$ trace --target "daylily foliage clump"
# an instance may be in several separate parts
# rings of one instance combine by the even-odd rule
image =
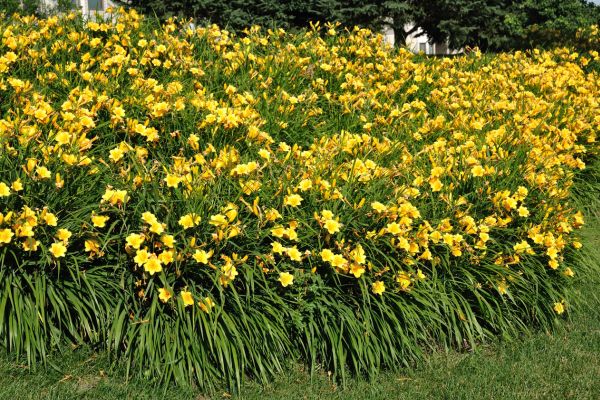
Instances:
[[[37,358],[62,339],[98,342],[127,357],[136,370],[162,380],[195,381],[207,387],[222,379],[238,384],[245,373],[265,380],[291,359],[324,366],[343,376],[345,367],[363,374],[408,363],[429,346],[473,344],[496,334],[515,335],[533,326],[549,326],[556,315],[569,310],[568,285],[577,272],[575,253],[581,247],[576,232],[584,223],[583,213],[570,202],[575,179],[598,152],[596,137],[600,124],[598,53],[578,54],[566,49],[485,56],[476,51],[454,58],[428,59],[385,46],[381,37],[361,28],[340,33],[334,24],[294,34],[252,27],[238,37],[215,26],[193,28],[173,20],[161,26],[132,12],[121,11],[87,23],[75,14],[39,20],[29,16],[1,20],[0,50],[0,341],[10,349]]]

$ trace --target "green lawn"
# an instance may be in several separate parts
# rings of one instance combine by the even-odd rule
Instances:
[[[311,382],[309,375],[299,367],[291,368],[288,374],[280,377],[266,389],[250,382],[246,384],[240,398],[251,399],[271,398],[276,399],[411,399],[415,398],[480,399],[600,399],[600,297],[597,290],[600,259],[600,218],[589,222],[583,233],[590,265],[596,265],[595,272],[579,277],[581,294],[588,299],[587,305],[560,323],[555,334],[538,333],[510,343],[500,343],[480,348],[473,352],[441,354],[432,355],[428,362],[415,369],[392,373],[387,371],[371,382],[352,379],[344,390],[328,379],[326,373],[317,373]],[[85,347],[50,358],[55,364],[46,370],[29,371],[26,366],[10,361],[4,353],[0,358],[0,399],[163,399],[198,399],[230,397],[224,390],[208,397],[191,388],[172,387],[167,389],[155,388],[148,381],[137,379],[127,383],[124,378],[125,372],[121,367],[113,367],[105,355]]]

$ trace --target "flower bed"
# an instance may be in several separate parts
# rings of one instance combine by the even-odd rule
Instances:
[[[38,21],[29,16],[2,20],[0,50],[0,340],[10,350],[37,359],[62,340],[97,342],[126,357],[136,371],[162,381],[196,382],[207,387],[223,379],[235,386],[246,373],[266,381],[290,359],[323,366],[343,378],[346,368],[363,375],[409,363],[430,347],[471,345],[497,335],[514,336],[534,326],[547,327],[570,306],[567,288],[576,271],[575,252],[580,246],[575,232],[585,221],[571,201],[574,178],[598,152],[596,137],[600,123],[598,74],[585,69],[598,53],[576,54],[564,49],[487,56],[476,52],[450,59],[428,59],[388,48],[370,31],[337,32],[334,25],[294,34],[253,28],[238,37],[214,26],[192,30],[173,21],[160,26],[133,13],[112,14],[113,21],[82,22],[75,14]]]

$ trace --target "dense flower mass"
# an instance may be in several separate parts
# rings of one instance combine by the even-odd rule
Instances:
[[[115,280],[122,280],[134,299],[131,316],[150,305],[210,316],[246,290],[265,290],[293,303],[308,299],[315,286],[336,288],[352,302],[366,295],[372,302],[397,301],[417,319],[433,312],[477,332],[502,330],[502,318],[540,319],[569,310],[563,289],[578,270],[569,255],[581,246],[574,232],[584,224],[583,214],[569,202],[575,175],[586,168],[586,159],[598,153],[597,132],[600,127],[599,76],[585,68],[600,60],[597,51],[579,55],[566,49],[486,56],[476,52],[454,58],[427,59],[384,46],[381,37],[362,29],[337,33],[335,25],[296,34],[253,27],[239,38],[216,26],[191,28],[174,20],[155,28],[132,11],[109,14],[107,20],[83,22],[74,14],[42,20],[22,16],[0,23],[0,269],[25,267],[51,275],[61,268],[83,271],[102,265],[116,266]],[[485,312],[489,308],[510,310],[502,315]]]

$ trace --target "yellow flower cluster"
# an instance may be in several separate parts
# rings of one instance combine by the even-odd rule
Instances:
[[[136,13],[120,11],[104,21],[81,23],[72,15],[39,20],[27,16],[0,25],[0,95],[3,99],[0,127],[0,246],[49,266],[77,257],[81,266],[101,258],[120,263],[137,277],[140,288],[154,282],[161,287],[151,294],[166,303],[177,297],[186,307],[195,303],[207,313],[214,306],[211,285],[229,286],[245,273],[261,273],[279,290],[290,290],[316,274],[334,274],[356,286],[363,279],[375,295],[421,290],[421,283],[431,278],[439,265],[498,266],[494,274],[472,283],[474,288],[507,293],[530,258],[546,264],[548,279],[563,279],[575,273],[564,257],[569,249],[581,246],[572,232],[583,225],[583,216],[567,202],[576,171],[585,168],[584,156],[598,151],[596,135],[600,126],[599,77],[582,69],[593,54],[583,57],[564,49],[483,56],[478,52],[450,59],[422,60],[406,51],[387,48],[380,37],[362,29],[322,38],[317,29],[294,35],[278,30],[250,29],[239,38],[215,26],[194,28],[169,20],[160,31],[151,31]]]

